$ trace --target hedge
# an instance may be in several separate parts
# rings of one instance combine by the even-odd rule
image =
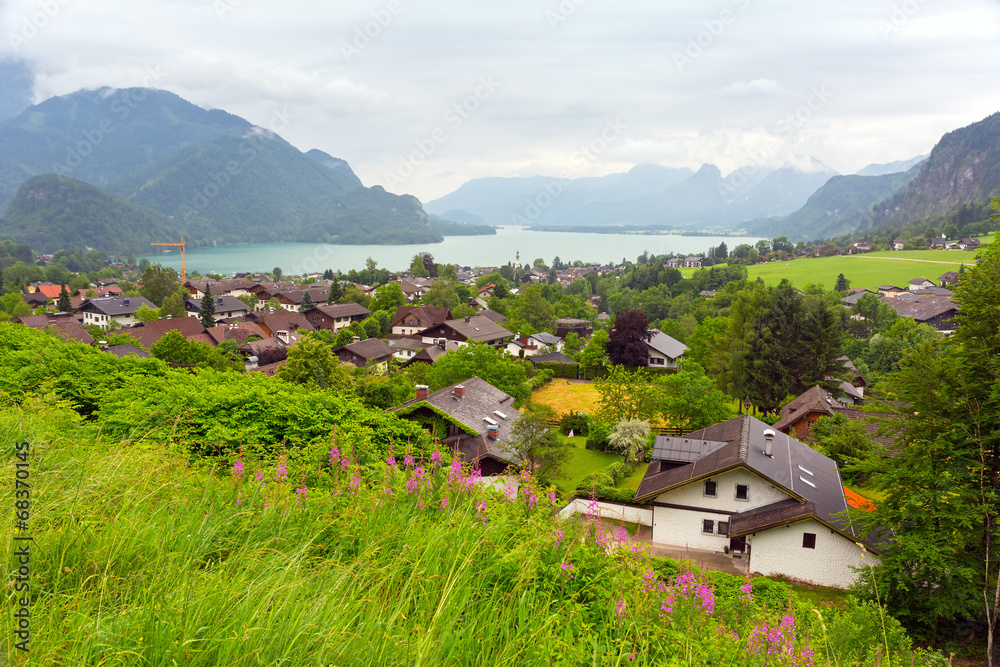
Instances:
[[[571,364],[552,362],[540,362],[533,365],[537,369],[541,369],[552,370],[554,378],[577,379],[580,369],[580,365],[575,363]]]

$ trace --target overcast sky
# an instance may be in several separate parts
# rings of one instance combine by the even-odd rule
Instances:
[[[35,102],[84,88],[150,85],[170,90],[201,106],[222,108],[265,127],[280,113],[292,116],[279,133],[302,150],[318,148],[348,161],[364,182],[429,201],[476,177],[524,175],[604,175],[644,162],[695,169],[709,161],[726,173],[755,161],[775,165],[812,156],[841,173],[852,173],[870,163],[903,160],[929,151],[942,134],[1000,111],[1000,0],[841,0],[821,3],[772,0],[529,0],[488,3],[448,0],[355,0],[350,2],[231,0],[0,0],[0,115],[10,115],[23,100]]]

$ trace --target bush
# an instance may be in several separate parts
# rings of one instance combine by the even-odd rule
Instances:
[[[911,641],[899,622],[875,602],[869,602],[850,597],[846,608],[835,616],[827,625],[828,648],[843,661],[854,660],[859,655],[864,664],[873,664],[877,653],[881,650],[883,660],[888,660],[891,655],[892,662],[899,662],[903,657],[911,655]],[[884,653],[886,640],[889,648],[888,656]]]
[[[612,430],[611,426],[598,422],[592,422],[587,436],[586,447],[588,449],[600,451],[606,451]]]
[[[526,383],[529,389],[533,391],[542,387],[549,383],[553,378],[553,372],[548,369],[538,369],[535,373]]]
[[[568,434],[571,430],[576,435],[585,435],[589,434],[591,418],[586,412],[570,412],[564,415],[560,419],[560,431],[564,434]]]

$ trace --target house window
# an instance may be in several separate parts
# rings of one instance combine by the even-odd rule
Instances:
[[[803,533],[803,548],[810,549],[815,549],[816,543],[816,534],[812,533]]]
[[[744,501],[748,501],[748,493],[749,489],[748,485],[737,484],[735,496],[736,500]]]
[[[724,521],[719,521],[717,527],[717,531],[719,535],[724,536],[728,536],[729,527],[729,523]]]
[[[704,495],[707,497],[716,497],[716,486],[717,488],[716,482],[710,480],[705,482]]]
[[[707,520],[703,520],[703,528],[702,532],[705,534],[714,534],[715,522],[712,520],[705,519]]]
[[[652,365],[665,365],[665,360],[662,358],[654,357],[650,357],[649,360],[649,364]]]

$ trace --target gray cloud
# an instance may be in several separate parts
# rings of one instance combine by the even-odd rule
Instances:
[[[33,101],[87,87],[143,85],[152,67],[167,72],[160,85],[202,106],[223,108],[264,126],[278,107],[296,116],[282,135],[304,150],[315,147],[347,159],[367,184],[383,183],[436,127],[448,133],[416,170],[389,189],[432,199],[475,177],[534,173],[600,175],[645,162],[694,168],[711,161],[727,172],[747,163],[777,136],[782,147],[766,156],[774,165],[810,155],[846,174],[867,164],[906,158],[928,151],[942,134],[1000,110],[1000,94],[990,85],[999,56],[1000,6],[993,0],[889,0],[846,0],[836,3],[805,3],[780,0],[725,0],[672,3],[638,0],[625,4],[594,0],[516,0],[485,6],[453,0],[367,0],[348,5],[304,0],[281,5],[254,0],[146,0],[138,4],[100,0],[10,0],[0,5],[0,56],[34,72]],[[628,131],[591,162],[573,162],[581,146],[594,139],[612,116],[627,119]],[[483,76],[493,76],[501,85],[455,128],[446,114],[471,95]],[[829,91],[822,103],[815,102],[815,89]]]

